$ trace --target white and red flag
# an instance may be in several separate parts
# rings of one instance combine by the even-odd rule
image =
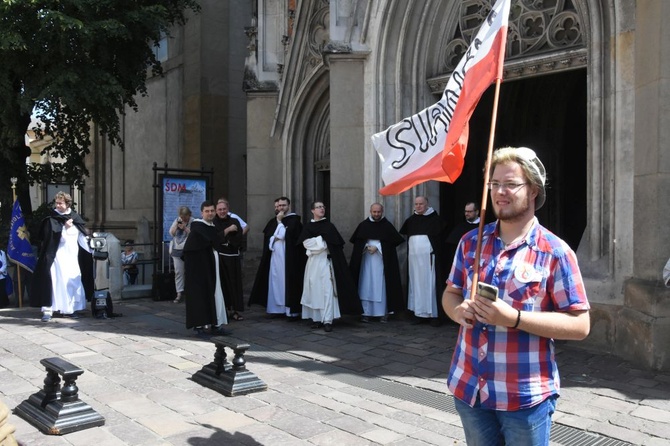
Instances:
[[[429,180],[453,183],[462,171],[469,133],[468,122],[483,93],[497,79],[502,79],[509,13],[511,0],[498,0],[495,4],[448,81],[442,96],[437,103],[373,136],[372,142],[382,161],[382,179],[385,186],[379,192],[383,195],[394,195]]]

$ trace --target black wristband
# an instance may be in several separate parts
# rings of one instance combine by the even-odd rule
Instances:
[[[516,310],[518,311],[516,322],[512,328],[515,329],[517,329],[520,323],[521,317],[521,312],[520,310]]]

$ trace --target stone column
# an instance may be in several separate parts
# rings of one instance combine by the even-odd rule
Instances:
[[[330,67],[330,147],[331,202],[330,209],[331,219],[346,241],[366,214],[362,211],[367,208],[364,199],[365,162],[364,151],[371,146],[365,142],[364,115],[365,103],[364,66],[367,54],[355,53],[327,55],[327,62]],[[346,245],[348,255],[351,247]]]
[[[247,122],[254,125],[247,127],[247,184],[248,224],[255,229],[248,233],[248,249],[261,251],[263,238],[262,230],[274,211],[274,199],[285,193],[284,162],[281,139],[271,136],[278,94],[275,90],[266,92],[247,92]],[[297,197],[289,196],[293,203],[297,201]]]
[[[670,3],[659,1],[638,3],[636,18],[635,59],[636,96],[635,107],[635,137],[634,220],[634,276],[646,280],[660,280],[662,269],[670,254],[670,226],[667,219],[670,212],[670,115],[668,108],[670,97],[670,84],[667,79],[670,74],[670,40],[670,31],[664,22],[670,15]]]
[[[184,149],[180,167],[195,169],[213,167],[215,176],[213,196],[214,200],[224,195],[231,201],[231,210],[246,219],[244,184],[245,160],[244,156],[246,116],[237,112],[244,107],[246,98],[242,89],[247,40],[242,24],[251,21],[251,2],[225,2],[213,0],[202,1],[202,12],[189,18],[184,30],[184,99]]]
[[[670,214],[670,200],[668,196],[670,189],[670,115],[668,111],[668,101],[670,97],[670,85],[667,80],[670,70],[670,29],[664,25],[670,14],[670,3],[663,1],[637,2],[635,30],[634,68],[635,86],[635,142],[633,206],[633,253],[633,278],[626,281],[624,292],[624,307],[621,311],[616,337],[617,353],[630,359],[640,361],[655,369],[670,369],[670,359],[666,353],[670,348],[670,291],[662,285],[662,270],[670,254],[670,226],[667,219]]]

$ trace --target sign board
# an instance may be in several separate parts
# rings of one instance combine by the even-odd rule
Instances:
[[[173,222],[178,216],[179,207],[186,206],[192,211],[192,218],[200,218],[200,207],[203,201],[207,200],[208,179],[204,177],[173,175],[161,175],[162,207],[162,238],[163,242],[169,242],[172,238],[169,233],[169,229]]]

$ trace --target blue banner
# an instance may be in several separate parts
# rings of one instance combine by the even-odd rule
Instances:
[[[36,264],[36,258],[29,240],[29,235],[18,199],[16,199],[13,206],[7,254],[10,260],[19,265],[32,272],[35,268]]]

